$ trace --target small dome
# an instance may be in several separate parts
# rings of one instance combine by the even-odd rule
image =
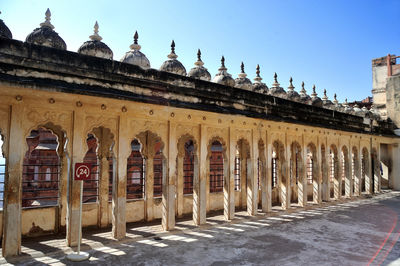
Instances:
[[[323,106],[323,102],[321,98],[317,96],[315,85],[313,85],[313,93],[311,95],[311,104],[314,106],[321,107]]]
[[[172,41],[171,46],[171,52],[168,56],[169,60],[166,61],[161,65],[160,70],[181,75],[186,76],[186,70],[182,63],[175,58],[179,57],[175,54],[175,45],[174,41]]]
[[[335,106],[332,101],[329,100],[327,94],[326,89],[324,89],[324,96],[322,98],[323,103],[323,107],[329,109],[334,109],[334,105]]]
[[[144,69],[146,69],[150,68],[150,63],[146,56],[141,52],[140,51],[141,47],[138,43],[138,36],[137,30],[134,35],[134,42],[130,47],[131,50],[126,53],[120,61],[124,63],[126,63],[136,65]]]
[[[378,120],[380,120],[381,116],[380,118],[380,113],[375,107],[375,105],[372,105],[369,111],[369,114],[370,112],[372,118]]]
[[[344,109],[342,105],[338,102],[336,92],[334,95],[333,106],[334,104],[333,109],[340,112],[344,112]]]
[[[270,95],[282,98],[286,98],[287,96],[286,91],[281,87],[277,80],[277,75],[275,72],[274,77],[274,82],[268,92]]]
[[[247,90],[252,90],[252,82],[247,78],[247,74],[244,71],[244,65],[242,61],[241,66],[241,72],[235,80],[235,87]]]
[[[190,70],[188,74],[189,77],[191,77],[203,80],[209,81],[211,80],[211,76],[207,69],[204,67],[203,66],[204,64],[201,59],[201,52],[199,48],[197,54],[198,58],[197,62],[193,63],[195,64],[195,67]]]
[[[0,19],[0,37],[11,39],[12,39],[12,34],[8,27],[6,25],[3,21],[3,20]],[[1,11],[0,13],[1,15]]]
[[[92,40],[84,42],[80,48],[78,49],[78,53],[87,55],[99,57],[107,59],[113,59],[113,53],[112,51],[105,43],[101,42],[102,38],[102,37],[98,35],[98,29],[99,27],[97,21],[96,22],[94,26],[94,34],[88,37]]]
[[[353,111],[352,107],[348,105],[347,98],[346,98],[344,103],[342,104],[343,108],[343,110],[345,113],[349,113],[349,114]]]
[[[311,104],[311,98],[307,93],[304,87],[305,85],[303,81],[302,84],[302,89],[300,91],[300,102],[307,104]]]
[[[235,86],[235,81],[229,73],[228,73],[224,63],[225,61],[224,56],[222,56],[221,61],[221,67],[217,70],[219,71],[213,79],[212,82],[224,85],[231,86]]]
[[[358,116],[364,116],[364,112],[359,107],[356,103],[353,107],[353,113]]]
[[[26,37],[26,42],[45,46],[59,49],[64,50],[66,50],[66,44],[62,38],[58,35],[58,33],[53,30],[54,26],[50,23],[51,17],[51,13],[49,9],[48,8],[45,14],[45,22],[41,23],[40,26],[42,27],[36,29]]]
[[[364,116],[369,112],[366,106],[363,106],[361,109],[363,113],[363,117]]]
[[[300,95],[293,89],[295,88],[292,83],[293,81],[292,77],[290,77],[290,84],[287,89],[287,99],[293,101],[300,101]]]
[[[266,84],[261,82],[262,78],[260,76],[260,69],[259,65],[257,65],[256,70],[256,77],[254,79],[253,87],[253,91],[260,93],[268,94],[268,88]]]

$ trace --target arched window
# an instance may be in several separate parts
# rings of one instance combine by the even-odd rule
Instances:
[[[0,210],[4,209],[3,208],[4,200],[4,186],[6,167],[6,161],[3,155],[2,149],[3,147],[3,140],[1,134],[0,137]]]
[[[224,164],[223,155],[223,149],[222,144],[218,141],[214,141],[211,146],[210,168],[210,192],[223,192],[224,173],[223,168]]]
[[[91,174],[90,179],[84,181],[83,186],[83,194],[82,199],[83,203],[92,203],[98,201],[99,181],[99,162],[98,153],[97,148],[98,150],[98,144],[97,140],[93,134],[88,134],[87,141],[88,150],[82,162],[91,164]]]
[[[23,165],[22,190],[22,207],[58,206],[59,191],[60,159],[57,152],[58,143],[57,136],[49,130],[40,127],[38,130],[32,130],[26,140],[28,145],[28,150],[24,158]]]
[[[235,191],[239,191],[241,190],[240,185],[241,187],[240,179],[241,181],[241,163],[239,150],[237,148],[235,157],[234,174],[234,189]]]
[[[154,188],[153,193],[154,197],[158,197],[162,196],[162,186],[163,166],[163,162],[162,145],[161,141],[156,141],[155,146],[155,154],[153,159],[153,163],[154,183]]]
[[[183,183],[184,181],[183,192],[185,194],[192,194],[193,192],[193,187],[194,167],[194,144],[192,140],[188,140],[185,144],[184,146],[185,154],[183,160],[183,179],[184,177]]]
[[[271,184],[273,189],[274,188],[277,187],[278,183],[278,167],[277,163],[276,152],[274,151],[272,155],[271,166],[272,176],[271,180],[272,184]]]
[[[142,155],[141,152],[142,147],[138,140],[134,139],[131,143],[131,153],[127,160],[128,160],[127,165],[127,196],[126,194],[127,199],[140,199],[144,198],[145,184],[145,171],[144,173],[145,165],[145,160]]]

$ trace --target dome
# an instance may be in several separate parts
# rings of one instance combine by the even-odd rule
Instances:
[[[141,47],[138,43],[138,36],[137,30],[134,35],[134,42],[130,47],[131,50],[126,53],[120,61],[124,63],[126,63],[136,65],[144,69],[146,69],[150,68],[150,63],[146,56],[141,52],[140,51]]]
[[[3,21],[3,20],[0,19],[0,37],[11,39],[12,39],[12,34],[8,27],[6,25]],[[1,11],[0,13],[1,15]]]
[[[287,89],[287,99],[293,101],[300,101],[300,95],[293,89],[295,88],[292,83],[293,80],[291,76],[290,78],[290,84]]]
[[[314,106],[321,107],[323,106],[323,102],[321,98],[317,96],[315,85],[313,85],[313,93],[311,95],[311,104]]]
[[[102,38],[102,37],[98,35],[98,29],[99,27],[97,21],[96,22],[94,28],[94,34],[90,36],[89,35],[90,40],[83,43],[79,49],[78,48],[78,53],[86,55],[99,57],[107,59],[113,59],[113,53],[112,51],[105,43],[101,42]]]
[[[172,41],[171,46],[171,52],[168,56],[169,60],[166,61],[161,65],[160,70],[181,75],[186,76],[186,70],[182,63],[175,58],[179,57],[175,54],[175,45],[174,41]]]
[[[329,100],[327,94],[326,89],[324,89],[324,96],[322,98],[323,103],[323,107],[329,109],[334,109],[334,105],[335,106],[332,101]]]
[[[364,112],[359,107],[356,103],[353,107],[353,113],[358,116],[364,116]]]
[[[311,104],[311,98],[307,93],[304,87],[304,82],[302,82],[302,89],[300,91],[300,102],[307,104]]]
[[[285,90],[281,87],[277,80],[277,75],[275,72],[274,77],[274,82],[269,90],[269,93],[270,95],[282,98],[286,98],[287,95]]]
[[[62,38],[58,35],[58,33],[53,30],[54,26],[50,23],[51,17],[51,13],[49,9],[47,9],[46,13],[45,22],[41,23],[40,26],[42,27],[36,29],[26,37],[26,42],[58,49],[65,50],[66,50],[66,44]]]
[[[235,80],[235,87],[247,90],[252,90],[252,82],[247,78],[247,74],[244,71],[244,65],[242,61],[241,66],[241,72]]]
[[[199,48],[197,54],[198,58],[197,62],[193,63],[195,64],[195,67],[190,70],[188,74],[189,77],[191,77],[203,80],[209,81],[211,80],[211,76],[207,69],[204,67],[203,66],[204,64],[201,59],[201,52]]]
[[[235,86],[235,81],[229,73],[228,73],[224,63],[225,61],[224,56],[222,56],[221,61],[221,67],[217,70],[219,71],[213,79],[212,82],[224,85],[231,86]]]
[[[256,70],[256,77],[254,79],[253,87],[253,91],[260,93],[268,94],[268,88],[266,84],[261,82],[262,78],[260,76],[260,69],[259,65],[257,65]]]
[[[349,114],[353,111],[351,106],[348,105],[347,98],[346,98],[344,103],[343,104],[343,110],[345,113],[349,113]]]

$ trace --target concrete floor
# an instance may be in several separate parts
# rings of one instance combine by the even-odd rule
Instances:
[[[271,215],[250,217],[243,212],[236,213],[237,219],[229,223],[225,223],[221,214],[207,219],[207,225],[197,228],[193,226],[191,221],[182,221],[177,224],[177,230],[170,232],[162,232],[159,225],[129,228],[127,239],[119,242],[109,240],[109,232],[94,234],[87,233],[84,238],[85,246],[91,256],[88,261],[74,264],[135,265],[279,265],[368,265],[400,265],[400,242],[396,242],[400,235],[400,224],[398,220],[400,212],[400,192],[386,192],[369,199],[358,199],[326,204],[305,209],[294,208],[286,212],[276,211]],[[44,240],[24,244],[23,251],[25,256],[8,260],[9,263],[28,265],[58,265],[71,264],[65,257],[71,250],[57,245],[57,240]],[[52,248],[47,253],[46,245]],[[3,258],[0,262],[7,263]]]

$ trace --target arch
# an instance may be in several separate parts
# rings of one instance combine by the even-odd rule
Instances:
[[[139,140],[135,138],[131,142],[131,152],[127,160],[127,173],[126,198],[127,200],[138,199],[143,199],[145,196],[145,160],[142,154],[143,145],[141,144]]]
[[[288,207],[289,200],[291,195],[288,195],[289,191],[287,184],[286,168],[285,163],[285,153],[284,149],[285,149],[284,145],[279,140],[275,140],[272,144],[271,165],[271,185],[273,190],[273,193],[280,203],[283,209],[289,208]]]
[[[344,145],[341,150],[341,166],[340,164],[341,170],[341,179],[340,183],[341,189],[340,189],[342,197],[343,196],[350,197],[351,195],[352,186],[350,172],[350,167],[349,152],[348,147]]]
[[[40,125],[37,129],[31,130],[30,133],[26,139],[27,149],[23,162],[22,185],[22,208],[33,208],[45,206],[59,206],[59,201],[60,193],[59,189],[60,185],[61,167],[61,157],[59,153],[63,146],[59,140],[59,136],[50,129]],[[50,168],[50,172],[46,170]]]
[[[339,178],[339,164],[338,151],[335,145],[333,143],[329,148],[329,177],[330,183],[333,183],[332,190],[330,190],[330,197],[335,199],[339,199],[340,195]]]
[[[359,152],[356,146],[353,146],[352,149],[352,156],[351,167],[352,171],[351,175],[353,186],[352,193],[355,195],[360,195],[361,176],[360,175],[360,163]]]
[[[306,150],[306,170],[307,184],[311,184],[312,186],[312,201],[315,203],[319,203],[321,195],[320,194],[320,190],[321,190],[318,170],[318,166],[317,149],[315,144],[311,142],[307,145]]]

